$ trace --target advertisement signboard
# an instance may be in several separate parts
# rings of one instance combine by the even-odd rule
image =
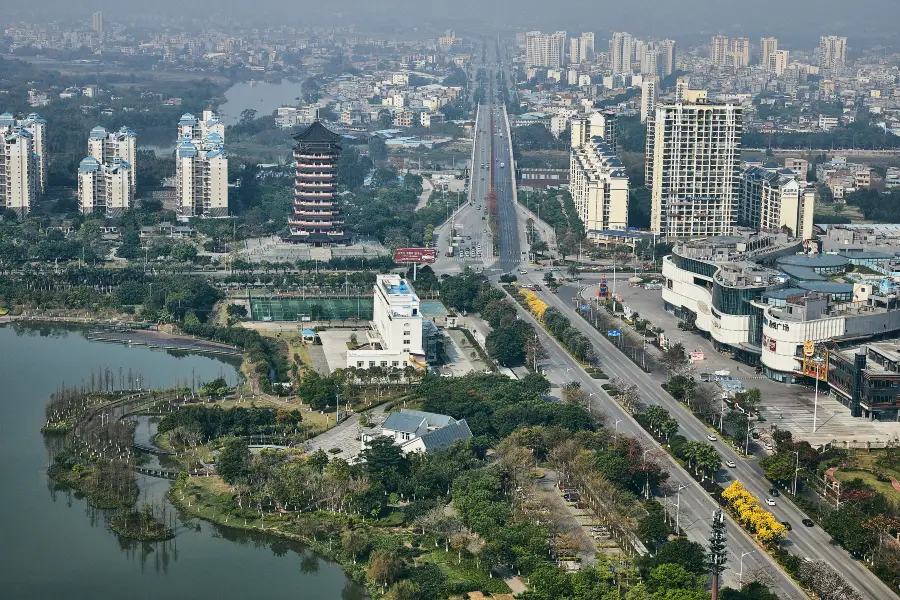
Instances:
[[[436,258],[436,248],[399,248],[395,250],[394,260],[398,263],[434,263]]]

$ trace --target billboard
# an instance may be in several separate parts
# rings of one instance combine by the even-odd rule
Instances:
[[[394,261],[398,263],[434,263],[436,259],[436,248],[399,248],[395,250]]]

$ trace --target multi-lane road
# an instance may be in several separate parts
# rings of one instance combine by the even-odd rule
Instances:
[[[451,273],[460,271],[466,264],[482,269],[493,279],[518,269],[522,258],[522,239],[519,233],[524,225],[524,213],[517,211],[506,109],[497,100],[497,73],[502,67],[493,50],[487,52],[491,86],[484,102],[479,108],[475,126],[470,203],[455,214],[454,223],[461,235],[484,240],[482,258],[463,261],[441,257],[436,265],[438,271]],[[600,387],[556,341],[546,335],[530,314],[520,309],[520,317],[533,323],[547,352],[544,369],[546,376],[556,387],[575,380],[591,395],[592,409],[606,414],[610,426],[617,421],[618,431],[640,438],[645,447],[658,449],[660,464],[669,471],[680,492],[668,502],[674,502],[680,496],[680,525],[690,539],[705,544],[710,532],[711,516],[719,506],[697,483],[649,437],[627,412],[607,397]],[[663,405],[679,422],[681,434],[690,440],[705,441],[710,430],[661,388],[661,379],[644,373],[616,349],[608,339],[575,314],[571,305],[555,294],[540,291],[541,299],[569,316],[572,324],[592,341],[601,364],[608,374],[635,382],[645,403]],[[783,545],[790,551],[804,558],[825,560],[838,570],[864,597],[876,600],[893,597],[892,591],[836,544],[819,527],[807,528],[801,524],[806,515],[782,495],[772,510],[778,520],[791,522],[793,528]],[[805,594],[735,522],[729,519],[729,565],[724,577],[726,583],[737,586],[741,559],[745,575],[762,570],[768,572],[780,596],[786,599],[805,599]],[[748,490],[761,499],[768,497],[771,486],[755,460],[745,460],[719,440],[716,445],[722,459],[734,462],[738,466],[719,470],[719,481],[740,480]],[[491,237],[485,217],[486,197],[492,187],[498,198],[498,240]],[[526,266],[526,273],[517,275],[523,283],[542,283],[542,274]],[[439,230],[442,256],[449,241],[449,224]]]

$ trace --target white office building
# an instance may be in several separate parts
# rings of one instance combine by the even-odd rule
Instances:
[[[228,161],[224,146],[224,126],[211,111],[204,111],[202,119],[198,119],[189,113],[182,116],[178,124],[179,134],[176,150],[176,194],[179,218],[201,217],[226,217],[228,213]]]
[[[614,150],[598,135],[586,139],[577,145],[573,142],[570,161],[570,176],[569,189],[576,209],[585,227],[587,237],[592,240],[611,230],[626,230],[628,221],[629,181],[624,167],[617,157]]]
[[[98,213],[108,218],[117,218],[132,205],[132,193],[130,185],[133,175],[130,165],[119,157],[111,158],[109,163],[102,163],[91,155],[81,161],[78,171],[78,191],[79,209],[82,214]]]
[[[701,90],[684,90],[685,102],[657,106],[653,117],[647,119],[646,180],[652,191],[651,228],[654,233],[670,238],[729,235],[736,224],[741,160],[742,108],[734,104],[710,104]]]
[[[397,274],[378,274],[373,292],[373,319],[368,330],[362,347],[347,352],[347,366],[364,369],[375,367],[387,369],[404,369],[407,365],[419,369],[425,368],[426,362],[425,336],[423,332],[423,322],[419,299],[410,283]]]

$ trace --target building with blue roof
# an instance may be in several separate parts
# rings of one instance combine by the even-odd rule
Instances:
[[[127,163],[128,188],[129,192],[126,208],[133,206],[137,194],[136,183],[137,142],[135,133],[127,127],[123,126],[119,130],[110,132],[104,127],[98,125],[91,129],[88,136],[88,155],[93,157],[103,166],[117,169],[121,169],[123,163]],[[86,198],[86,206],[90,205],[90,200]],[[118,211],[123,207],[117,207]]]

